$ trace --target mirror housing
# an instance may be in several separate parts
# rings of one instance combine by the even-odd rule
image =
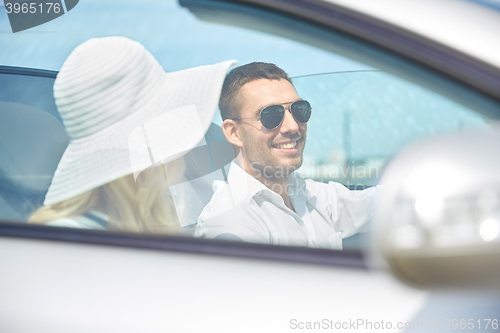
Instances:
[[[375,244],[396,275],[407,283],[421,287],[465,287],[477,289],[500,289],[500,126],[488,129],[463,131],[432,138],[412,145],[401,152],[388,165],[381,180],[382,192],[377,218],[377,228],[375,232]]]

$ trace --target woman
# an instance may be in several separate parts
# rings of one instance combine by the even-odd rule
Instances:
[[[221,87],[228,68],[236,62],[231,61],[169,73],[165,72],[156,60],[141,44],[124,37],[94,38],[78,46],[65,61],[55,81],[54,92],[57,107],[70,138],[70,142],[60,161],[42,207],[35,211],[30,218],[30,222],[60,226],[143,232],[175,232],[180,230],[174,205],[168,190],[168,179],[177,178],[182,174],[184,167],[181,157],[201,141],[212,120],[218,101]]]
[[[32,214],[29,221],[35,223],[44,223],[55,226],[115,230],[122,230],[135,232],[170,233],[178,233],[180,229],[172,199],[161,190],[145,189],[136,185],[132,174],[118,179],[66,200],[49,205],[42,206]]]

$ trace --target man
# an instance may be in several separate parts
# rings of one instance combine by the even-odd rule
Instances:
[[[311,108],[308,102],[300,99],[288,75],[274,64],[262,63],[252,63],[234,69],[227,75],[222,90],[219,105],[223,121],[222,128],[225,136],[239,151],[238,157],[231,165],[226,182],[218,181],[214,183],[214,195],[199,217],[195,236],[208,238],[241,240],[249,242],[342,249],[342,239],[358,232],[373,215],[377,189],[373,188],[363,191],[350,191],[341,184],[331,182],[327,184],[303,179],[295,171],[302,165],[302,155],[306,140],[307,122],[311,114]]]

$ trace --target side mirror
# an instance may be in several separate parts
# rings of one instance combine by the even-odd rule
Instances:
[[[388,165],[381,181],[382,193],[377,219],[377,228],[375,234],[375,244],[396,275],[406,282],[420,287],[460,287],[500,289],[500,127],[482,130],[468,131],[436,137],[414,145],[401,152]]]

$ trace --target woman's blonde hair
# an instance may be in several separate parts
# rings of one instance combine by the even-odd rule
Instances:
[[[101,211],[108,214],[108,229],[135,232],[158,233],[177,233],[181,230],[172,198],[168,190],[143,188],[137,185],[133,175],[128,175],[64,201],[50,205],[40,207],[33,212],[29,219],[30,223],[44,224],[55,220],[79,215],[93,209]],[[176,178],[184,171],[184,162],[180,159],[170,163],[169,169],[175,171],[168,173]],[[167,183],[164,188],[168,189]]]

